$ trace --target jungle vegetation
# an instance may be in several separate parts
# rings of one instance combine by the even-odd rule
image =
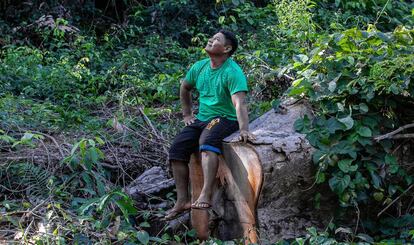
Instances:
[[[191,228],[175,234],[153,222],[163,215],[163,210],[146,210],[135,207],[133,201],[122,189],[149,167],[160,166],[167,168],[166,155],[171,139],[182,125],[178,94],[179,82],[191,64],[205,56],[203,49],[209,37],[221,28],[232,30],[240,39],[240,48],[234,58],[244,69],[250,85],[249,102],[251,120],[277,106],[282,98],[291,97],[306,100],[313,106],[314,118],[302,117],[295,124],[296,130],[305,134],[314,149],[315,185],[327,185],[336,198],[339,213],[323,231],[309,226],[308,235],[291,241],[280,241],[279,244],[406,243],[414,238],[413,186],[414,182],[412,155],[414,108],[414,5],[411,1],[393,0],[256,0],[220,0],[212,1],[190,0],[72,0],[4,0],[0,4],[0,239],[38,244],[154,244],[166,244],[171,241],[196,244],[195,233]],[[158,198],[174,202],[174,193],[168,193]],[[322,206],[321,197],[324,193],[315,195],[315,206]],[[358,218],[356,222],[349,223],[349,213]]]

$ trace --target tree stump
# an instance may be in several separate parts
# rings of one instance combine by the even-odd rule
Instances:
[[[250,131],[256,135],[257,140],[251,144],[242,144],[238,142],[238,131],[225,139],[223,154],[220,158],[218,178],[215,194],[212,202],[213,206],[211,212],[192,210],[192,224],[202,239],[210,235],[225,240],[245,237],[252,242],[258,241],[257,229],[260,229],[260,244],[271,244],[283,239],[290,239],[305,235],[307,227],[325,227],[329,221],[329,213],[333,213],[335,205],[330,202],[329,190],[319,187],[313,189],[315,169],[311,157],[313,149],[303,134],[297,133],[294,129],[294,121],[306,114],[312,118],[312,113],[306,101],[297,101],[287,100],[282,103],[284,110],[271,110],[249,124]],[[190,177],[193,202],[197,198],[202,187],[202,173],[199,155],[194,155],[191,160],[190,169]],[[321,201],[325,204],[319,209],[314,208],[314,197],[317,192],[324,193]],[[210,222],[210,226],[207,225],[207,218]]]
[[[216,237],[222,240],[241,239],[245,239],[246,243],[255,243],[258,241],[257,228],[257,217],[256,213],[259,196],[263,180],[262,167],[257,153],[252,145],[239,143],[225,143],[223,147],[223,155],[219,155],[219,165],[214,193],[212,199],[212,207],[209,211],[203,210],[191,210],[191,222],[193,227],[197,232],[198,237],[202,239],[207,239],[209,235]],[[203,178],[200,154],[193,154],[190,161],[190,177],[192,200],[193,203],[198,197],[201,191],[203,184]]]

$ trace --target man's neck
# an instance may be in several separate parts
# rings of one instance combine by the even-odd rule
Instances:
[[[210,67],[214,69],[219,68],[229,57],[226,55],[221,55],[217,56],[213,55],[210,55]]]

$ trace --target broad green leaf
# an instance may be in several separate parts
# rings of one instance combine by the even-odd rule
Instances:
[[[301,73],[302,76],[308,79],[310,79],[312,75],[313,75],[315,71],[312,69],[308,69],[302,72]]]
[[[156,244],[165,244],[165,240],[167,239],[163,239],[158,237],[150,237],[149,240],[152,241],[156,242]]]
[[[366,243],[372,244],[374,243],[374,239],[370,236],[368,234],[360,233],[356,236],[356,237],[362,240],[363,241],[368,242]]]
[[[99,145],[103,145],[106,143],[99,137],[95,137],[95,139],[98,143]]]
[[[342,73],[341,73],[331,81],[328,84],[328,90],[332,93],[334,92],[337,86],[337,82],[342,75]]]
[[[137,232],[137,237],[140,242],[145,245],[147,245],[149,242],[150,237],[148,233],[146,231],[142,230]]]
[[[86,185],[86,188],[89,189],[93,189],[93,182],[88,172],[85,172],[81,173],[81,176],[84,181]]]
[[[93,147],[97,146],[96,145],[94,140],[90,139],[88,139],[88,144]]]
[[[273,110],[274,108],[275,112],[278,112],[280,110],[279,107],[281,103],[281,100],[279,99],[274,99],[274,101],[273,99],[271,103]]]
[[[295,96],[305,94],[303,93],[307,92],[307,88],[304,86],[300,86],[296,87],[295,86],[291,87],[288,91],[289,91],[289,96]]]
[[[190,237],[196,237],[196,230],[194,229],[189,230],[191,231],[186,232],[186,235]]]
[[[371,129],[370,129],[367,127],[363,126],[358,129],[358,134],[364,137],[372,137],[372,133]]]
[[[298,54],[300,55],[295,55],[293,58],[293,59],[295,62],[306,63],[309,59],[309,57],[303,54]]]
[[[99,195],[104,195],[105,191],[105,186],[102,180],[101,181],[102,177],[99,175],[95,175],[96,187]]]
[[[389,196],[391,196],[395,194],[397,190],[397,187],[396,186],[391,184],[391,185],[388,186],[388,192]]]
[[[82,141],[80,141],[76,143],[72,148],[70,154],[73,155],[74,155],[76,151],[79,147],[79,146]]]
[[[91,147],[90,149],[89,147],[88,153],[93,164],[97,164],[99,159],[99,155],[95,147]]]
[[[338,130],[344,129],[343,128],[343,124],[338,121],[335,117],[332,117],[327,120],[327,124],[326,126],[329,132],[329,133],[333,134]]]
[[[299,132],[304,133],[305,133],[305,131],[310,125],[310,121],[307,115],[306,115],[302,118],[297,119],[294,123],[294,129]]]
[[[137,210],[136,209],[127,199],[122,198],[118,200],[115,200],[115,202],[117,205],[121,210],[123,214],[125,219],[129,222],[129,216],[137,214]]]
[[[391,165],[398,164],[397,159],[396,157],[390,154],[386,154],[385,159],[385,163],[389,165]]]
[[[363,146],[372,145],[373,143],[373,142],[370,138],[358,137],[357,141]]]
[[[99,211],[103,210],[106,206],[106,205],[110,198],[112,198],[113,194],[109,193],[110,194],[107,194],[103,196],[99,199],[99,201],[97,209]]]
[[[343,104],[342,103],[338,103],[336,104],[339,112],[340,110],[341,112],[345,110],[343,109],[345,109]]]
[[[388,166],[388,169],[391,174],[394,174],[398,172],[399,168],[398,162],[396,157],[390,154],[387,154],[385,157],[385,162]]]
[[[318,175],[316,177],[316,183],[319,184],[325,182],[326,178],[325,173],[321,172],[318,172]]]
[[[348,175],[343,176],[345,177],[336,176],[332,177],[329,181],[329,185],[332,190],[336,193],[339,194],[343,193],[345,189],[349,186],[350,182],[350,176]]]
[[[223,24],[225,20],[225,16],[220,16],[218,22],[219,20],[219,24]]]
[[[351,165],[349,168],[349,172],[354,172],[358,169],[358,165],[354,164],[356,165]]]
[[[91,199],[85,202],[78,210],[78,213],[79,211],[80,215],[84,215],[89,209],[90,208],[93,206],[97,205],[97,204],[100,199],[101,198],[94,198],[92,199]]]
[[[354,121],[351,116],[346,116],[348,117],[338,119],[338,121],[339,121],[345,125],[346,129],[347,130],[351,129],[353,127],[354,123]]]
[[[314,131],[312,132],[307,134],[306,137],[306,138],[312,146],[317,147],[320,145],[321,145],[319,139],[320,141],[320,136],[318,132]]]
[[[361,113],[367,113],[369,110],[368,106],[364,103],[360,103],[359,105],[359,109]]]
[[[381,177],[376,174],[375,172],[371,171],[370,173],[372,181],[373,184],[376,189],[379,189],[381,185]]]
[[[338,162],[338,166],[342,172],[347,173],[350,171],[350,167],[353,160],[354,159],[343,159],[345,160],[341,160]]]
[[[300,85],[304,79],[305,78],[300,78],[298,79],[293,81],[292,84],[293,87],[296,87]]]
[[[341,0],[335,0],[335,7],[338,8],[340,6]]]
[[[317,150],[313,153],[312,157],[313,163],[316,164],[317,164],[326,157],[326,152],[320,151],[321,150]]]
[[[145,228],[149,228],[152,226],[147,222],[146,221],[141,223],[140,222],[139,226]]]

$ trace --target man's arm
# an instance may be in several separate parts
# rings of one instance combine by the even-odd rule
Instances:
[[[246,93],[244,92],[238,92],[234,94],[231,96],[234,107],[235,106],[237,118],[239,124],[240,132],[240,140],[244,142],[245,144],[248,140],[252,141],[256,139],[254,135],[249,132],[248,123],[249,125],[248,114],[246,99]]]
[[[192,101],[191,94],[192,86],[185,81],[186,80],[181,80],[180,93],[180,99],[182,107],[183,119],[185,126],[189,125],[193,123],[195,119],[192,113]]]

